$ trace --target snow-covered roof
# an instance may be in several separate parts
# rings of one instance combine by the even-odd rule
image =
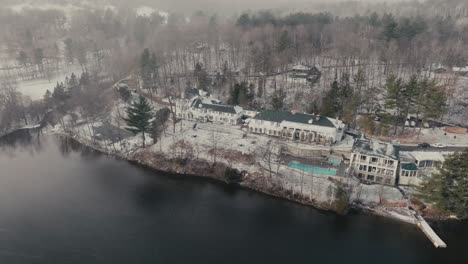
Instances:
[[[343,128],[345,125],[341,120],[327,117],[328,120],[329,118],[329,121],[333,123],[336,128]]]
[[[288,112],[284,111],[265,110],[259,113],[255,117],[255,119],[280,123],[284,121],[294,123],[298,123],[310,125],[329,127],[336,127],[334,123],[327,118],[319,115],[314,115],[303,113]]]
[[[322,72],[322,68],[319,64],[315,64],[314,66],[318,71]]]
[[[353,148],[353,152],[374,156],[387,158],[391,158],[398,161],[399,153],[398,148],[389,143],[380,141],[364,139],[359,139],[355,141]]]
[[[209,92],[205,91],[201,89],[199,89],[198,92],[199,96],[200,96],[204,97],[209,96]]]
[[[302,71],[310,70],[312,68],[307,66],[300,64],[295,66],[291,69],[293,70]]]
[[[236,114],[240,114],[243,111],[241,107],[239,106],[223,105],[219,100],[211,98],[199,97],[193,100],[191,104],[192,109],[193,108],[202,108],[209,109],[213,111],[220,112]]]
[[[236,111],[236,114],[239,114],[243,112],[243,108],[239,106],[234,106],[234,110]]]
[[[445,157],[443,153],[444,152],[432,151],[414,151],[410,152],[405,152],[405,156],[408,155],[412,157],[417,161],[427,160],[438,161],[442,162],[445,161]],[[450,153],[446,153],[446,155],[448,154]]]
[[[204,104],[221,104],[220,100],[212,98],[200,97],[197,98]]]

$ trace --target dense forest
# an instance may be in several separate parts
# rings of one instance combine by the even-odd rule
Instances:
[[[130,4],[117,1],[77,4],[77,1],[46,1],[47,3],[62,4],[63,8],[10,7],[6,4],[0,10],[1,67],[0,130],[28,120],[27,108],[39,104],[18,93],[15,88],[24,81],[39,79],[52,79],[61,73],[92,76],[97,89],[131,76],[136,76],[140,85],[136,86],[156,97],[176,96],[183,97],[192,87],[207,90],[223,100],[254,109],[272,108],[322,113],[343,119],[357,127],[356,114],[389,110],[396,125],[408,114],[420,114],[421,96],[436,93],[442,101],[432,100],[431,105],[435,107],[427,110],[427,118],[439,119],[460,124],[468,123],[467,103],[464,97],[467,79],[452,69],[468,65],[468,4],[464,1],[434,1],[387,3],[347,3],[313,4],[299,12],[294,10],[300,4],[283,9],[266,9],[227,15],[204,10],[186,13],[174,8],[174,12],[159,11],[143,13],[137,8],[128,8]],[[288,72],[297,64],[316,66],[321,72],[321,77],[313,82],[302,82],[289,77]],[[50,86],[50,94],[54,94],[54,86],[69,91],[68,81]],[[394,101],[404,97],[408,104],[397,109]],[[410,93],[413,86],[418,86],[418,94]],[[395,93],[395,82],[400,89]]]

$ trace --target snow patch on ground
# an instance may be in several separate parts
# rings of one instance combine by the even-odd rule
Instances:
[[[154,13],[159,13],[157,14],[164,18],[164,23],[167,23],[167,18],[168,20],[169,13],[164,11],[154,9],[154,8],[147,6],[141,6],[135,9],[136,13],[139,16],[144,16],[148,17],[150,16]]]
[[[19,81],[17,84],[18,92],[20,92],[24,95],[29,97],[33,100],[39,100],[43,99],[45,93],[48,90],[52,92],[57,82],[64,82],[65,78],[70,75],[73,71],[77,76],[81,76],[81,69],[76,69],[74,70],[69,70],[58,75],[50,79],[44,79],[44,78],[32,80],[24,81]]]
[[[426,129],[421,130],[420,142],[437,143],[441,143],[448,146],[468,146],[468,134],[453,134],[446,132],[445,131],[443,127],[442,128]]]

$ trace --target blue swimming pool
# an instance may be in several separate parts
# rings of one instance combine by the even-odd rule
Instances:
[[[306,165],[300,163],[296,161],[290,161],[288,165],[289,167],[305,171],[305,172],[309,172],[311,173],[328,175],[335,176],[337,172],[337,170],[332,168],[323,168]]]

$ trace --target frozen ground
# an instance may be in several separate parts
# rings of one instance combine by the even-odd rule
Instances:
[[[168,157],[178,157],[189,154],[191,158],[214,162],[215,156],[217,162],[221,162],[234,168],[248,172],[248,181],[253,181],[272,188],[280,188],[288,191],[293,195],[299,195],[322,204],[332,204],[335,200],[339,182],[343,182],[351,186],[352,193],[351,200],[374,207],[379,205],[383,200],[390,201],[400,201],[405,199],[395,187],[375,185],[362,185],[357,180],[341,176],[332,176],[304,173],[290,168],[283,164],[279,166],[273,161],[271,174],[269,171],[261,150],[271,142],[274,146],[282,144],[295,146],[300,145],[305,148],[321,150],[329,147],[298,144],[281,141],[265,135],[252,134],[241,130],[239,126],[224,125],[209,123],[200,123],[194,128],[195,122],[184,120],[176,124],[175,134],[170,119],[165,133],[156,144],[152,145],[152,140],[147,136],[147,145],[149,150],[163,154]],[[115,152],[127,155],[141,149],[142,139],[140,135],[136,136],[126,133],[121,143],[106,139],[102,132],[111,129],[117,131],[125,126],[118,114],[117,105],[123,114],[125,104],[117,104],[113,112],[104,119],[108,121],[98,121],[92,125],[84,123],[73,129],[75,136],[93,145],[97,145],[110,152]],[[94,141],[91,136],[91,129],[98,131],[97,135],[100,140]],[[342,145],[348,146],[347,142]],[[182,147],[176,146],[181,143]]]
[[[468,134],[452,134],[444,131],[444,128],[436,128],[434,129],[423,129],[423,130],[420,137],[420,141],[424,142],[433,143],[441,143],[448,146],[454,146],[452,145],[463,146],[468,146]]]
[[[458,146],[462,147],[467,146],[468,148],[468,134],[455,134],[444,131],[444,126],[439,128],[425,128],[421,130],[419,135],[419,128],[404,128],[408,131],[412,131],[410,135],[406,134],[403,136],[396,139],[402,144],[416,145],[417,144],[423,142],[431,144],[437,143],[441,143],[447,146]],[[385,138],[385,140],[390,140],[390,138]]]

